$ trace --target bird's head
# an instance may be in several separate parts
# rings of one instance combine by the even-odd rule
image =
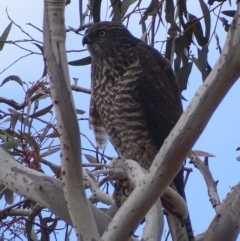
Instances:
[[[94,24],[86,30],[85,35],[82,40],[82,44],[84,45],[86,44],[89,51],[92,56],[93,57],[100,54],[107,54],[106,52],[110,51],[113,49],[116,51],[123,48],[126,49],[128,46],[131,47],[137,39],[121,24],[113,22],[100,22]]]

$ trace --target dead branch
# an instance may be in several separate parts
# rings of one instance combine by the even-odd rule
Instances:
[[[208,190],[208,194],[213,207],[216,211],[217,213],[221,204],[220,199],[218,195],[217,188],[217,182],[215,181],[214,180],[209,168],[209,166],[204,162],[192,151],[190,151],[188,156],[191,160],[191,164],[192,162],[194,164],[196,168],[198,168],[201,173],[202,174],[207,186]]]

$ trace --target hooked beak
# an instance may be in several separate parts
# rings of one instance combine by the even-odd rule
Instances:
[[[86,44],[91,44],[91,40],[88,38],[90,37],[84,36],[82,40],[82,45],[84,46]]]

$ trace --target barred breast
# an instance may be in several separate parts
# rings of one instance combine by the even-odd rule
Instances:
[[[106,68],[102,72],[103,76],[97,76],[98,81],[93,82],[93,90],[94,102],[97,111],[104,125],[106,132],[116,149],[119,155],[127,159],[132,159],[138,162],[142,166],[147,169],[150,165],[158,150],[157,149],[151,137],[145,122],[139,99],[137,88],[139,76],[141,75],[141,68],[139,68],[139,62],[137,60],[120,72],[109,71],[103,63],[102,68]],[[108,79],[104,79],[106,75]]]

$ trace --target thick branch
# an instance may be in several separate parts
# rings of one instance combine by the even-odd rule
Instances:
[[[204,236],[204,240],[209,241],[207,240],[216,241],[235,241],[237,238],[239,234],[240,230],[240,213],[239,209],[240,205],[240,183],[238,183],[232,190],[228,195],[227,197],[218,210],[218,212],[213,220]]]
[[[81,153],[80,132],[76,116],[75,108],[71,91],[67,61],[65,45],[66,32],[64,24],[64,13],[65,1],[53,0],[45,0],[44,11],[44,51],[49,73],[52,98],[58,121],[58,130],[60,134],[62,156],[61,157],[61,166],[62,170],[61,174],[64,185],[63,184],[64,193],[70,216],[78,238],[85,241],[90,240],[98,240],[99,236],[93,216],[87,200],[83,183]]]
[[[4,150],[0,147],[0,185],[2,184],[8,188],[12,191],[20,195],[39,203],[48,208],[57,215],[60,219],[64,220],[68,224],[72,225],[70,217],[68,208],[67,208],[63,192],[63,185],[61,181],[55,178],[46,175],[41,172],[36,171],[26,167],[22,165],[16,161]],[[103,233],[112,219],[106,214],[90,203],[89,204],[91,209],[100,234],[101,236]],[[15,206],[13,205],[8,208],[12,208]],[[136,240],[134,237],[130,240]]]
[[[182,164],[188,153],[206,126],[212,115],[224,97],[240,75],[240,63],[239,59],[240,53],[239,41],[240,37],[240,4],[238,1],[238,9],[228,33],[227,39],[222,53],[214,68],[198,91],[186,110],[183,114],[174,128],[165,141],[161,149],[155,158],[148,172],[142,180],[142,184],[136,188],[122,206],[120,211],[116,214],[103,236],[101,240],[116,241],[127,240],[135,227],[141,220],[165,189],[171,182],[182,166]],[[141,209],[141,213],[136,211]],[[127,213],[130,215],[125,215]]]
[[[11,99],[7,99],[3,97],[0,97],[0,103],[4,103],[12,107],[17,110],[21,110],[28,105],[29,101],[33,102],[38,99],[45,94],[38,93],[38,94],[32,96],[28,99],[26,100],[22,103],[18,103]],[[71,89],[77,92],[83,92],[81,93],[91,94],[91,90],[78,86],[72,84]]]
[[[164,223],[162,207],[160,200],[157,200],[145,217],[145,222],[146,222],[141,241],[154,240],[160,240],[162,236]],[[145,170],[135,161],[131,160],[126,160],[126,166],[127,166],[126,170],[128,177],[129,180],[134,188],[140,185],[141,185],[141,180],[145,174]],[[141,209],[137,211],[141,212]]]

